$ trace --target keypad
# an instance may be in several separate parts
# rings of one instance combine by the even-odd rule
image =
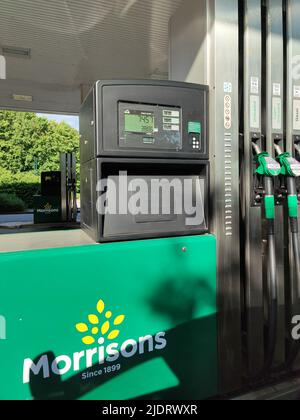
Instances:
[[[192,146],[194,150],[200,150],[200,141],[199,137],[194,136],[192,139]]]

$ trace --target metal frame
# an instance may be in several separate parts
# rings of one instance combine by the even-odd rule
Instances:
[[[298,113],[300,109],[300,69],[299,65],[300,61],[300,27],[299,23],[300,19],[300,2],[297,0],[285,0],[286,14],[286,57],[287,61],[286,66],[286,150],[291,153],[299,160],[300,156],[296,152],[295,147],[295,143],[299,143],[300,139],[300,122]],[[295,284],[295,268],[293,259],[291,256],[293,255],[290,234],[289,237],[289,254],[290,256],[288,261],[289,267],[289,271],[288,273],[290,281],[289,286],[291,289],[291,284]],[[299,357],[297,361],[294,365],[295,369],[299,369],[300,365]],[[296,294],[295,288],[289,292],[291,293]],[[300,190],[298,181],[298,195]],[[286,321],[290,324],[290,319]]]

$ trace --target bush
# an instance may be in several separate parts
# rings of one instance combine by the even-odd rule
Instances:
[[[33,196],[38,193],[40,188],[40,177],[30,172],[26,172],[14,174],[4,168],[0,168],[0,194],[4,193],[7,194],[16,196],[21,199],[27,208],[33,208],[34,202]]]
[[[16,195],[4,193],[0,193],[0,213],[8,213],[21,212],[25,210],[25,203],[18,197]]]

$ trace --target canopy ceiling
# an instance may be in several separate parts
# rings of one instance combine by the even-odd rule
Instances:
[[[82,99],[93,82],[100,79],[168,78],[168,31],[169,21],[183,0],[12,0],[0,0],[0,53],[6,57],[6,80],[0,80],[0,107],[31,109],[46,112],[54,112],[77,113]],[[32,102],[13,100],[13,94],[32,96]],[[24,56],[16,56],[11,47]]]

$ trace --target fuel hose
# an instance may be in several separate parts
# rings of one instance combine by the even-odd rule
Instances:
[[[264,364],[260,372],[253,379],[257,380],[271,371],[275,353],[277,337],[278,311],[278,285],[276,259],[275,232],[275,208],[274,185],[273,179],[280,174],[281,168],[279,164],[266,152],[262,152],[257,144],[253,142],[253,149],[258,165],[256,173],[263,177],[264,195],[264,206],[266,225],[267,249],[267,284],[266,291],[268,315],[267,323],[266,346],[266,350]]]
[[[280,147],[276,144],[275,149],[278,155],[277,159],[280,163],[282,168],[280,173],[286,178],[287,200],[290,234],[291,244],[293,255],[294,268],[293,273],[290,274],[289,295],[288,319],[289,331],[289,346],[286,360],[284,364],[275,368],[274,373],[284,370],[288,370],[292,369],[295,361],[299,353],[300,347],[300,343],[294,340],[292,336],[292,320],[295,315],[300,315],[300,255],[298,219],[298,198],[296,184],[296,177],[300,177],[300,163],[292,157],[290,153],[283,153]]]
[[[268,318],[267,341],[265,363],[262,371],[262,375],[271,370],[275,354],[277,335],[277,329],[278,297],[278,285],[276,265],[275,227],[275,203],[273,185],[273,179],[269,177],[265,177],[264,179],[265,199],[265,214],[267,226],[267,239],[268,249],[267,256],[268,254],[267,274]]]

